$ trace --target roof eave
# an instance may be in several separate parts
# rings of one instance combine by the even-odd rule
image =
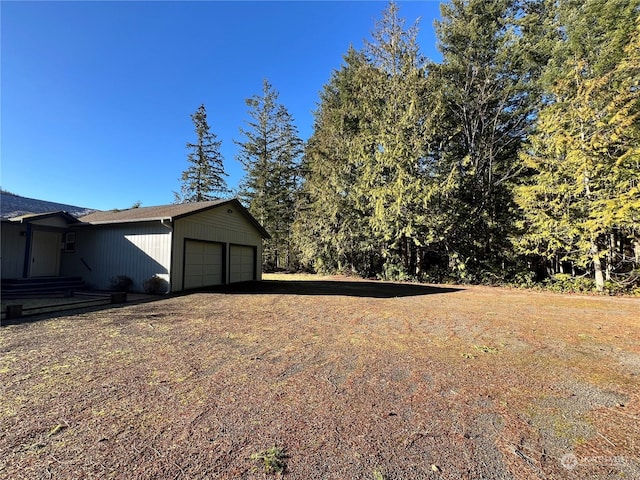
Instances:
[[[39,214],[30,214],[22,215],[17,217],[6,219],[8,221],[15,224],[22,224],[54,217],[58,216],[63,218],[70,224],[75,224],[80,223],[79,219],[65,211],[61,211],[57,212],[51,212]]]
[[[81,222],[82,226],[94,226],[107,225],[122,224],[137,223],[158,222],[162,223],[166,221],[172,222],[174,218],[170,217],[152,217],[154,218],[130,219],[115,220],[97,221],[87,221]]]

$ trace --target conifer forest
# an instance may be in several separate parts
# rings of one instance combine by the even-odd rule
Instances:
[[[439,62],[423,57],[418,43],[419,21],[405,21],[398,5],[390,2],[382,11],[362,49],[349,48],[319,95],[311,137],[303,141],[287,108],[278,102],[278,91],[265,80],[262,94],[246,100],[250,118],[237,143],[246,175],[238,193],[249,209],[273,236],[265,244],[265,269],[302,270],[398,280],[525,285],[577,291],[640,292],[640,0],[454,0],[441,4],[441,15],[434,25],[442,58]]]

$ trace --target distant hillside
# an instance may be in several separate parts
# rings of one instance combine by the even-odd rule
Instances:
[[[4,191],[0,193],[0,218],[6,219],[31,213],[45,213],[65,211],[72,215],[79,217],[95,211],[95,209],[63,204],[24,197]]]

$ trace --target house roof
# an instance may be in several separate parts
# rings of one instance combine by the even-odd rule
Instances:
[[[39,220],[55,217],[60,217],[70,224],[79,223],[79,221],[76,217],[65,211],[57,211],[59,212],[37,213],[31,213],[19,216],[17,216],[7,219],[8,222],[23,223],[27,223]]]
[[[123,210],[101,211],[97,211],[84,216],[80,217],[80,221],[88,224],[97,225],[168,220],[166,221],[173,221],[183,217],[202,212],[211,209],[221,207],[225,205],[232,206],[240,211],[256,228],[264,238],[271,238],[269,234],[241,203],[236,199],[229,200],[218,200],[203,202],[197,202],[147,207],[140,207]]]

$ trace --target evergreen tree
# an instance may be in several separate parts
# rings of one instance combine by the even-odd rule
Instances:
[[[362,86],[366,81],[370,67],[362,53],[350,48],[344,59],[342,67],[333,73],[329,82],[322,90],[318,109],[315,113],[314,132],[306,146],[302,172],[304,181],[300,197],[295,225],[295,237],[302,264],[308,268],[325,273],[338,271],[356,273],[368,276],[377,273],[379,260],[378,250],[369,223],[373,208],[358,201],[354,188],[362,173],[363,159],[372,157],[374,149],[372,141],[368,148],[363,146],[362,137],[370,137],[371,119],[365,112]]]
[[[438,207],[449,211],[442,215],[450,220],[440,226],[441,232],[435,237],[443,239],[439,248],[444,247],[450,267],[457,277],[479,280],[490,272],[501,277],[504,263],[511,257],[508,239],[513,229],[514,209],[512,187],[520,172],[517,152],[530,127],[535,105],[535,80],[539,70],[531,60],[528,36],[522,34],[521,21],[526,17],[515,0],[454,0],[441,6],[441,19],[435,25],[443,60],[442,64],[431,66],[432,89],[438,96],[435,109],[438,119],[438,147],[435,153],[439,178],[447,191],[434,195]]]
[[[240,149],[237,158],[242,164],[245,170],[245,176],[241,185],[241,197],[249,210],[273,237],[265,243],[264,254],[264,261],[266,268],[292,268],[295,263],[292,244],[292,224],[294,219],[299,183],[299,166],[302,149],[302,141],[299,137],[292,117],[284,106],[278,103],[278,92],[264,79],[262,95],[256,95],[246,100],[251,120],[247,121],[248,129],[239,129],[245,140],[236,142]]]
[[[405,20],[399,16],[399,7],[392,1],[384,11],[372,34],[372,40],[365,42],[365,54],[372,72],[363,91],[364,102],[371,116],[371,139],[365,138],[365,145],[369,150],[373,139],[373,152],[365,150],[366,157],[355,190],[362,205],[370,205],[374,208],[370,219],[371,229],[382,247],[381,253],[384,261],[382,276],[389,278],[400,278],[417,274],[417,252],[424,235],[424,212],[422,208],[424,190],[429,179],[425,174],[426,126],[430,100],[426,95],[425,62],[420,54],[417,40],[418,24],[405,29]]]
[[[389,278],[398,278],[417,274],[417,255],[423,218],[421,204],[424,158],[425,106],[423,100],[425,74],[417,43],[417,26],[405,29],[396,4],[391,2],[384,12],[363,52],[348,51],[342,68],[334,74],[322,93],[313,135],[306,149],[304,198],[297,224],[298,240],[304,258],[319,270],[348,270],[369,276],[378,275]]]
[[[177,203],[184,203],[214,200],[220,198],[229,192],[224,176],[226,176],[223,164],[223,158],[220,152],[221,141],[218,141],[216,135],[210,131],[205,105],[201,105],[191,117],[194,124],[197,139],[197,143],[187,143],[186,146],[189,151],[187,158],[189,163],[188,167],[182,174],[181,178],[182,184],[180,193],[174,192]]]
[[[561,5],[558,15],[559,21],[566,21],[564,35],[556,49],[556,61],[550,63],[547,75],[549,100],[539,115],[536,132],[529,138],[529,146],[522,154],[523,161],[534,173],[533,179],[518,189],[518,201],[525,215],[523,225],[525,232],[518,244],[522,251],[569,262],[592,273],[598,290],[604,290],[604,281],[618,271],[627,271],[628,244],[637,242],[640,223],[640,191],[637,178],[640,173],[640,159],[638,121],[640,108],[638,82],[640,75],[638,32],[637,1],[606,2],[601,0],[592,0],[580,6],[570,2]],[[635,26],[635,31],[628,32],[630,24]]]
[[[435,24],[443,63],[427,63],[420,56],[416,38],[417,26],[406,29],[394,3],[389,4],[362,53],[351,49],[322,92],[311,138],[306,147],[303,168],[304,181],[295,223],[295,239],[304,265],[319,271],[347,271],[390,278],[413,276],[438,280],[444,276],[473,281],[502,279],[533,256],[565,258],[580,266],[597,270],[602,259],[599,280],[627,271],[640,262],[639,109],[638,35],[633,20],[638,15],[638,0],[558,0],[453,0],[441,6],[442,19]]]

